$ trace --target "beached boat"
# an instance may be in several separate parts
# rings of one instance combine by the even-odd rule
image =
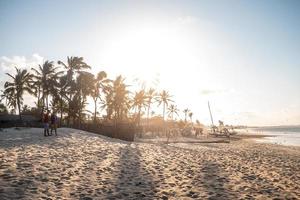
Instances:
[[[234,128],[232,127],[231,126],[231,131],[228,130],[230,129],[226,127],[223,122],[219,120],[219,125],[218,127],[214,125],[213,117],[212,114],[210,106],[210,104],[208,101],[208,107],[210,114],[211,121],[212,125],[208,132],[209,134],[210,135],[218,137],[230,137],[231,135],[235,135],[238,133],[232,129]]]

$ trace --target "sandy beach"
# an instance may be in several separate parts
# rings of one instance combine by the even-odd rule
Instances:
[[[235,140],[228,143],[182,143],[158,144],[138,142],[131,143],[109,138],[75,129],[61,128],[58,136],[44,137],[41,129],[33,128],[23,128],[19,130],[11,129],[3,129],[0,133],[0,199],[300,199],[300,147],[293,147],[269,144],[255,143],[249,139]]]

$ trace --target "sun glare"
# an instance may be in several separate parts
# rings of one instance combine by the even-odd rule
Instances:
[[[132,90],[138,90],[142,87],[153,87],[159,90],[168,89],[177,100],[178,106],[184,108],[187,103],[192,106],[191,108],[195,110],[195,117],[206,122],[209,115],[197,116],[197,112],[202,113],[207,111],[206,103],[208,99],[199,96],[201,88],[220,87],[217,83],[209,80],[212,77],[208,61],[214,56],[207,52],[209,36],[205,33],[195,29],[194,25],[192,20],[186,20],[180,18],[170,22],[166,20],[158,21],[154,23],[142,23],[134,21],[122,21],[122,26],[119,24],[114,24],[112,29],[114,33],[109,38],[101,48],[105,49],[99,62],[103,64],[109,73],[115,76],[123,73],[130,84]],[[92,101],[89,106],[92,110],[93,105]],[[96,67],[95,71],[104,70]],[[224,98],[222,103],[226,102]],[[209,87],[206,83],[210,83]],[[120,26],[122,28],[115,28]]]
[[[134,28],[122,30],[118,35],[111,40],[112,42],[107,46],[105,56],[103,56],[108,62],[115,66],[123,66],[129,74],[133,76],[136,75],[148,82],[152,82],[156,75],[164,76],[164,81],[173,83],[172,78],[182,75],[178,71],[179,66],[181,69],[186,63],[191,61],[191,55],[195,54],[192,46],[188,39],[188,35],[180,32],[173,27],[153,26],[146,26],[138,27],[134,26]],[[172,76],[168,75],[172,72]]]

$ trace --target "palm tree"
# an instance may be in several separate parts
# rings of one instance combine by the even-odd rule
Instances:
[[[111,84],[107,84],[104,91],[105,95],[105,100],[103,100],[103,104],[101,107],[102,109],[106,109],[107,116],[106,118],[110,120],[110,119],[114,119],[115,125],[116,125],[118,121],[123,119],[124,116],[128,113],[130,106],[129,92],[127,89],[128,86],[123,82],[125,82],[125,78],[124,78],[120,75],[115,80],[108,82]]]
[[[62,72],[57,72],[58,67],[55,67],[52,61],[50,61],[46,60],[42,65],[39,65],[38,69],[33,68],[31,69],[35,72],[34,79],[35,79],[34,84],[36,92],[36,94],[38,98],[37,103],[38,107],[40,107],[40,97],[42,100],[42,112],[45,106],[48,111],[49,103],[49,95],[52,89],[53,92],[53,87],[55,83],[59,76]],[[43,96],[41,98],[40,94],[41,95]]]
[[[191,123],[193,123],[192,119],[193,113],[191,111],[189,114],[189,117],[191,121]]]
[[[58,64],[63,66],[66,70],[67,68],[67,81],[65,87],[66,91],[68,87],[68,95],[69,95],[67,99],[68,101],[68,124],[70,123],[70,119],[71,111],[70,105],[73,98],[72,97],[76,95],[76,89],[78,89],[76,86],[76,81],[75,83],[74,76],[75,72],[77,72],[79,74],[84,69],[88,69],[92,68],[83,61],[83,57],[67,57],[67,64],[61,61],[58,61]],[[81,82],[80,78],[79,81],[80,82]],[[82,83],[77,83],[80,84]],[[78,101],[77,97],[76,98]]]
[[[83,97],[79,94],[81,93],[79,92],[75,94],[71,100],[71,101],[67,102],[69,103],[68,108],[69,112],[67,118],[69,122],[71,118],[73,123],[73,125],[78,124],[80,127],[83,113],[86,103],[87,102],[83,101]],[[79,123],[76,123],[76,119],[77,121]]]
[[[123,119],[127,114],[130,107],[129,92],[127,89],[128,86],[124,83],[125,81],[125,79],[120,75],[114,80],[112,86],[110,90],[111,94],[109,97],[107,104],[108,104],[108,109],[110,109],[112,110],[108,112],[112,112],[114,114],[115,122],[116,122]]]
[[[23,96],[24,92],[29,92],[27,93],[33,94],[32,88],[31,83],[32,85],[32,75],[25,70],[17,69],[19,68],[15,67],[16,71],[16,75],[14,76],[8,73],[5,73],[9,76],[14,80],[11,82],[5,82],[4,89],[4,97],[8,100],[9,104],[7,105],[13,106],[15,109],[17,106],[19,113],[19,119],[22,120],[21,113],[21,106],[23,103]]]
[[[86,100],[87,96],[91,94],[94,86],[94,76],[93,74],[88,72],[80,71],[75,83],[76,83],[76,94],[80,95],[77,98],[78,104],[75,106],[79,106],[75,109],[78,111],[78,115],[79,125],[81,124],[82,116],[86,104]]]
[[[14,112],[17,108],[17,104],[16,97],[14,93],[14,90],[8,90],[6,91],[1,91],[3,92],[1,96],[1,102],[4,98],[6,101],[6,105],[11,108],[14,108],[11,111],[11,113],[15,113]]]
[[[138,110],[137,118],[138,124],[139,126],[140,124],[141,112],[142,108],[147,106],[147,97],[145,92],[143,89],[138,92],[136,92],[134,97],[132,106],[133,108],[137,108]]]
[[[175,113],[178,117],[178,114],[179,110],[176,105],[173,104],[171,105],[170,106],[168,109],[169,116],[170,114],[173,122],[174,119],[174,115]]]
[[[202,125],[198,119],[197,118],[196,123],[198,126],[199,127],[203,126]]]
[[[104,91],[105,95],[105,98],[102,100],[101,100],[103,104],[102,103],[101,109],[106,109],[106,119],[110,120],[112,119],[113,111],[114,110],[113,107],[113,95],[114,97],[113,90],[113,86],[109,84],[109,86],[108,84]]]
[[[156,114],[155,113],[154,111],[151,111],[151,115],[152,117]]]
[[[58,61],[59,66],[60,65],[63,65],[67,71],[68,82],[69,82],[74,79],[73,78],[75,72],[79,72],[83,70],[81,69],[88,69],[92,68],[83,61],[83,57],[67,57],[67,64],[61,61]]]
[[[158,96],[157,100],[159,105],[163,104],[163,119],[165,119],[165,111],[166,105],[167,107],[169,103],[174,101],[172,100],[171,99],[172,96],[165,90],[163,90]]]
[[[187,116],[190,111],[188,108],[184,109],[183,111],[185,115],[185,123],[187,120]]]
[[[0,114],[8,114],[8,111],[5,105],[1,103],[0,104]]]
[[[52,106],[53,106],[57,109],[55,110],[59,110],[60,114],[60,123],[62,123],[63,117],[63,113],[66,111],[67,105],[66,99],[68,99],[67,92],[65,87],[67,82],[67,76],[66,75],[59,77],[56,81],[53,87],[51,89],[51,93],[53,97],[53,101]]]
[[[149,124],[149,117],[151,105],[153,102],[152,103],[154,96],[155,98],[156,93],[155,95],[155,90],[152,88],[151,88],[147,91],[146,96],[147,94],[147,124]]]
[[[108,88],[107,83],[109,83],[109,79],[106,78],[107,76],[106,72],[102,71],[98,73],[96,78],[94,78],[94,82],[93,86],[91,90],[91,97],[93,98],[94,102],[94,123],[96,123],[97,113],[97,101],[100,100],[101,102],[101,90],[104,94],[104,91]]]

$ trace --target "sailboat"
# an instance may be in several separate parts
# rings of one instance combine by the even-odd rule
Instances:
[[[215,126],[214,123],[212,114],[210,104],[208,100],[208,107],[210,115],[211,121],[211,132],[210,130],[209,134],[217,137],[230,137],[230,135],[234,135],[238,133],[234,131],[230,132],[229,131],[226,127],[225,128],[222,121],[219,121],[220,125],[219,127]]]

